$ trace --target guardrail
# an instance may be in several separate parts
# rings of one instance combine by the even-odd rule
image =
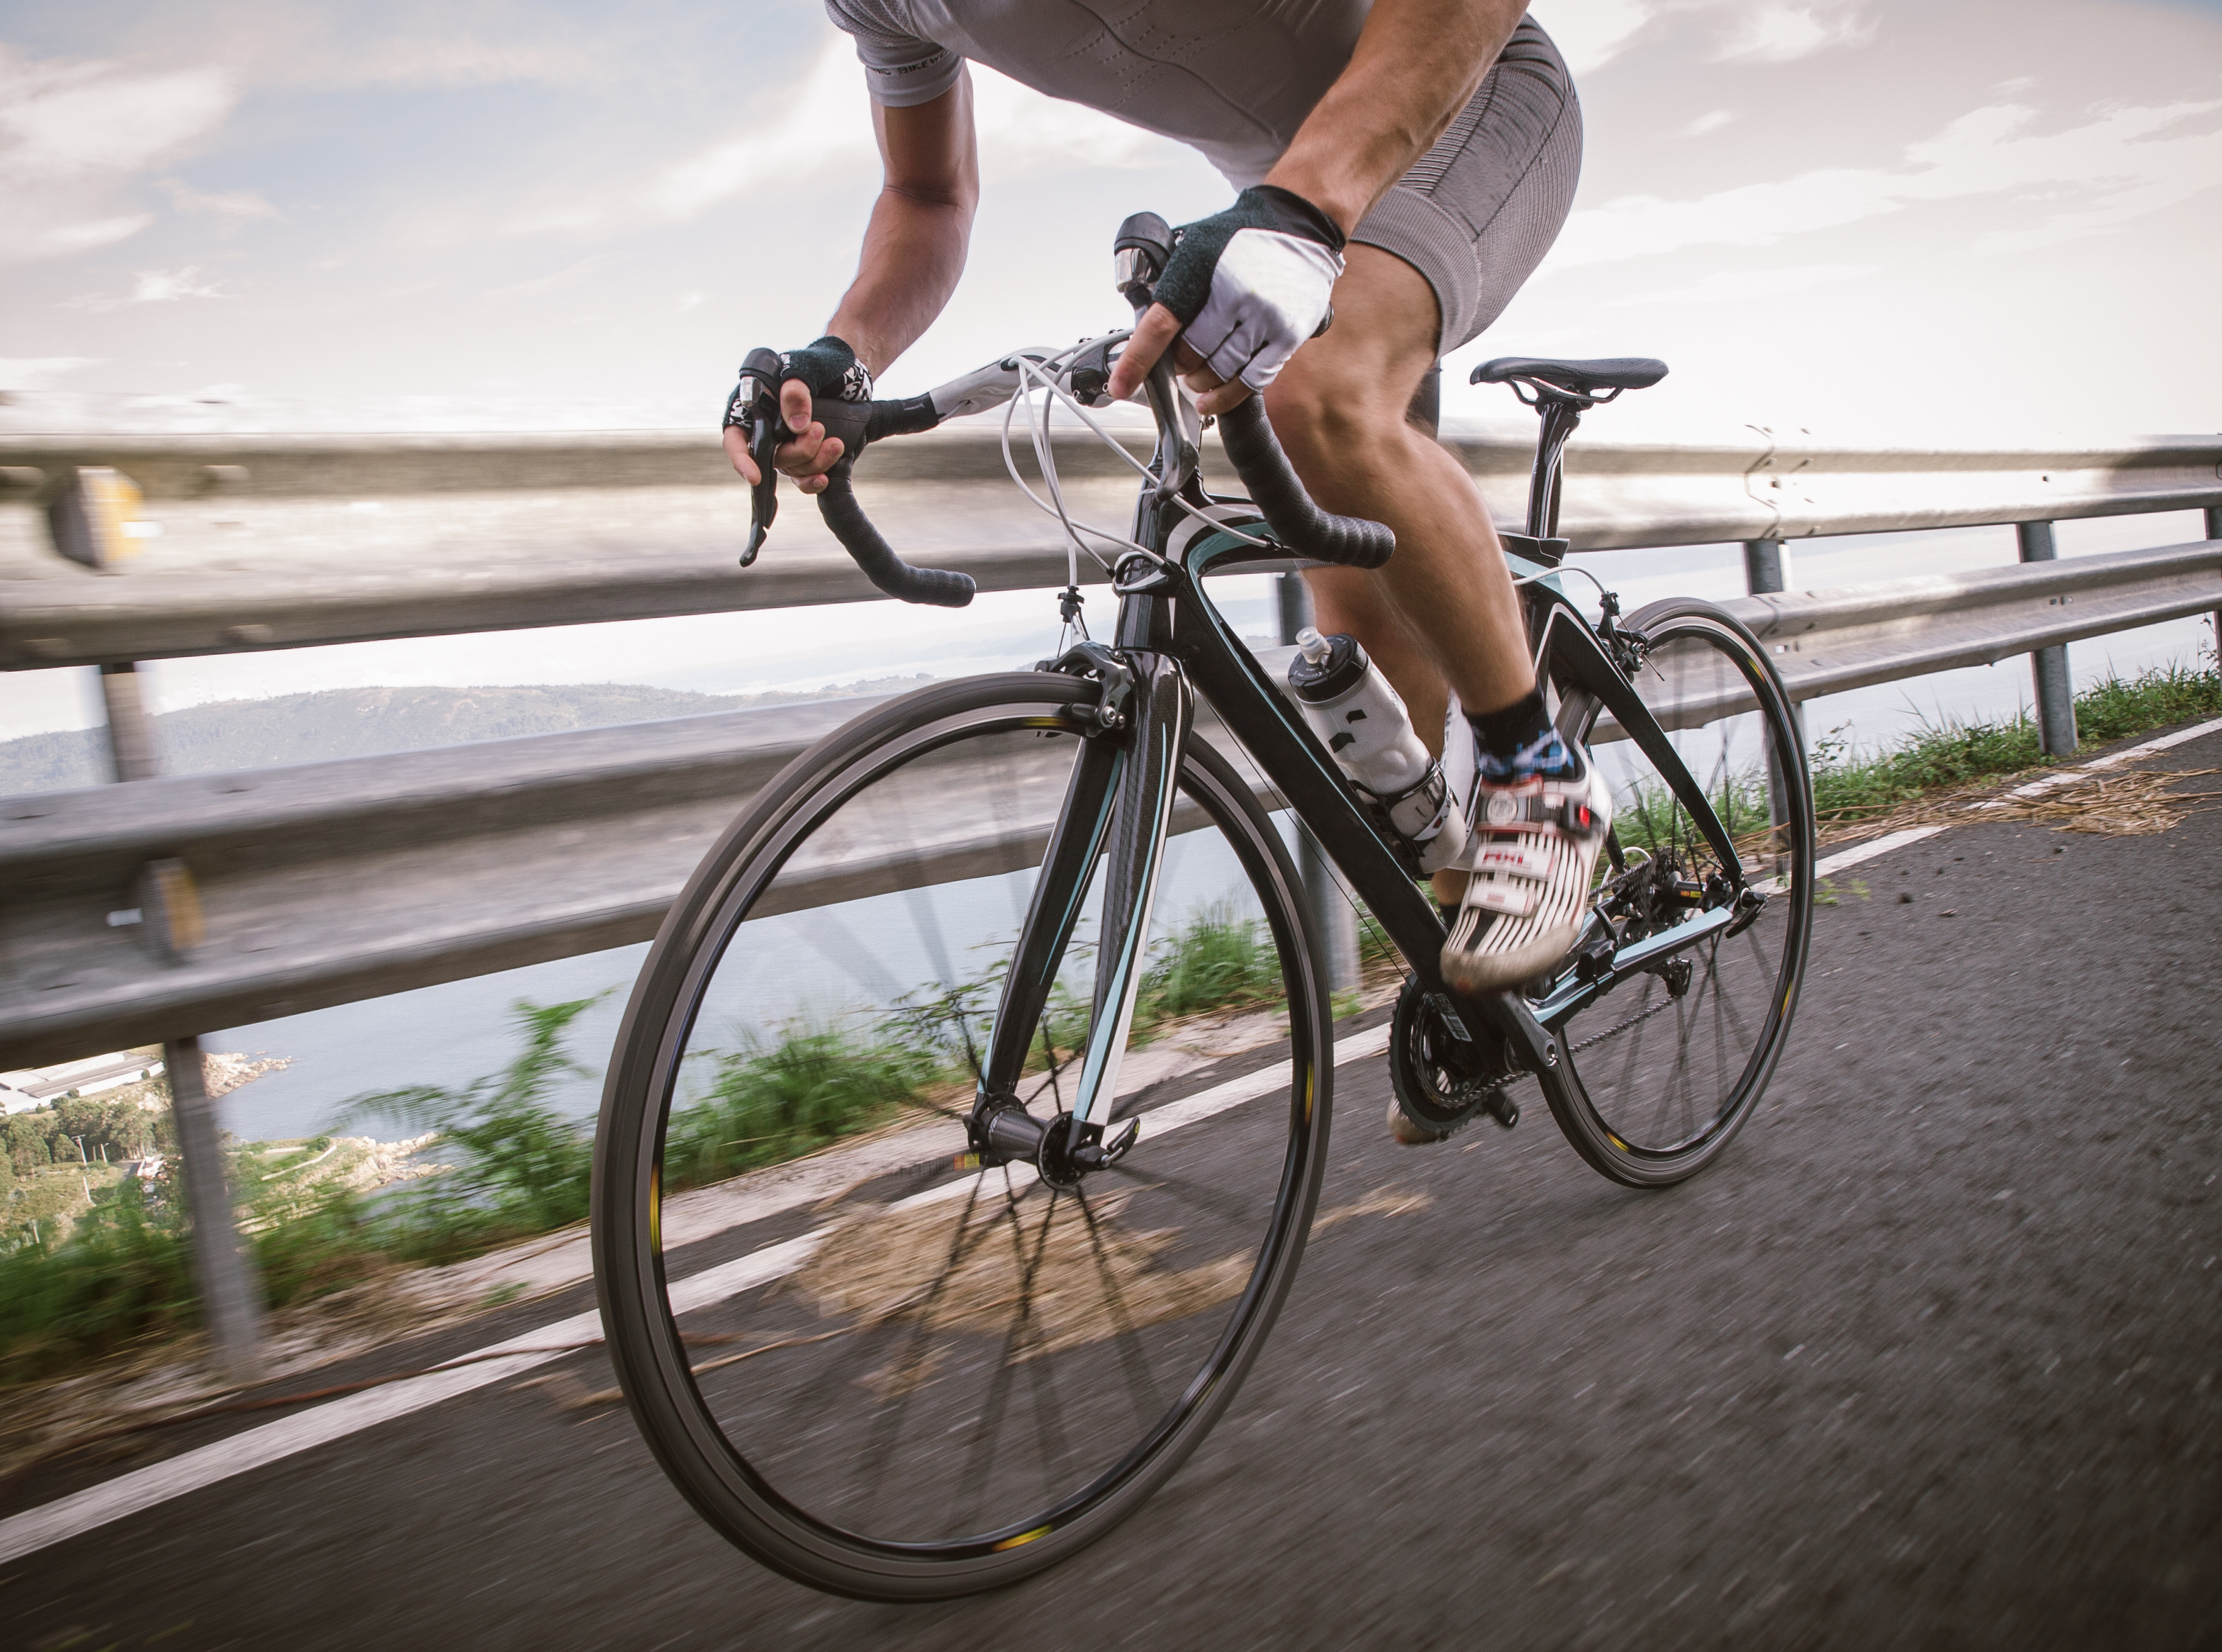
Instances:
[[[86,438],[0,437],[0,474],[22,504],[48,502],[82,467],[113,467],[147,493],[162,537],[119,578],[55,557],[41,511],[0,511],[0,670],[92,664],[405,638],[876,599],[813,512],[792,496],[761,562],[744,575],[734,565],[747,520],[744,493],[714,441],[700,437]],[[2020,522],[2222,505],[2222,438],[2162,438],[2096,451],[1899,450],[1779,445],[1757,435],[1751,443],[1698,446],[1579,441],[1568,449],[1564,531],[1578,551]],[[1055,527],[1008,486],[992,430],[950,429],[876,448],[860,474],[860,493],[911,559],[967,572],[989,592],[1063,585],[1067,557]],[[1058,438],[1058,468],[1082,515],[1122,523],[1132,511],[1132,474],[1092,439]],[[1528,443],[1453,430],[1447,436],[1503,525],[1518,526],[1531,454]],[[1222,479],[1228,471],[1208,437],[1207,464]],[[1083,558],[1083,583],[1102,576]]]

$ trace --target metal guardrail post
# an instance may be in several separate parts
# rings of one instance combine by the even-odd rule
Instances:
[[[1759,539],[1743,542],[1743,551],[1748,594],[1758,595],[1785,591],[1791,565],[1779,539]]]
[[[1308,914],[1326,955],[1330,989],[1336,993],[1356,991],[1361,974],[1354,912],[1335,878],[1332,866],[1310,833],[1299,824],[1296,831],[1298,867],[1304,889]],[[1312,622],[1312,608],[1308,588],[1301,574],[1289,570],[1274,577],[1274,588],[1280,642],[1293,645],[1298,631]]]
[[[1743,550],[1748,593],[1754,596],[1785,592],[1791,570],[1790,560],[1779,539],[1763,539],[1743,542]],[[1789,781],[1775,755],[1770,751],[1767,760],[1771,824],[1779,830],[1789,821]],[[1792,709],[1801,744],[1805,735],[1804,703],[1796,701]]]
[[[232,1383],[252,1382],[259,1374],[259,1297],[251,1259],[235,1226],[231,1193],[223,1172],[223,1159],[198,1037],[166,1040],[164,1053],[184,1171],[193,1254],[206,1327],[221,1370]]]
[[[158,773],[150,722],[144,707],[135,663],[104,664],[98,668],[116,777],[122,782],[152,778]]]
[[[2065,757],[2073,754],[2078,747],[2072,680],[2065,644],[2035,650],[2031,656],[2042,751],[2048,756]],[[2058,556],[2051,521],[2031,521],[2015,524],[2019,559],[2024,563],[2055,561]]]
[[[237,1229],[198,1037],[166,1040],[165,1061],[185,1179],[196,1277],[218,1367],[234,1383],[252,1380],[259,1370],[259,1293],[252,1264]],[[116,776],[120,783],[152,779],[160,771],[150,719],[145,709],[135,663],[123,663],[99,667]],[[140,881],[141,922],[158,955],[174,958],[186,938],[198,933],[198,918],[180,924],[166,891],[180,879],[190,892],[190,874],[177,863],[156,863]]]
[[[2204,536],[2210,541],[2222,539],[2222,506],[2207,506],[2204,512]],[[2222,608],[2218,608],[2208,615],[2218,672],[2222,672]]]

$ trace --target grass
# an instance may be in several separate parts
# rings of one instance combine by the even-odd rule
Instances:
[[[1817,741],[1811,769],[1817,817],[1823,826],[1850,824],[1888,811],[1932,793],[2026,770],[2045,763],[2035,721],[2024,711],[2010,719],[1987,722],[1946,719],[1873,753],[1861,754],[1832,736]],[[2168,725],[2222,713],[2222,674],[2171,663],[2131,678],[2110,677],[2076,695],[2075,708],[2079,738],[2086,745],[2107,744]]]

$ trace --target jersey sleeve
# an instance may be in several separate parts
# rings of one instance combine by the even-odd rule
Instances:
[[[864,67],[871,98],[885,107],[913,107],[938,97],[957,82],[964,60],[961,54],[946,47],[916,37],[902,28],[891,6],[869,0],[824,0],[830,20],[855,40],[857,55]]]

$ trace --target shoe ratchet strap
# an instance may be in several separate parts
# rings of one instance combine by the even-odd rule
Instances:
[[[1599,836],[1604,826],[1587,801],[1585,783],[1568,781],[1564,786],[1580,788],[1554,790],[1550,782],[1537,792],[1516,792],[1509,788],[1484,786],[1480,817],[1474,823],[1478,831],[1531,831],[1538,828],[1554,829],[1580,839]]]

